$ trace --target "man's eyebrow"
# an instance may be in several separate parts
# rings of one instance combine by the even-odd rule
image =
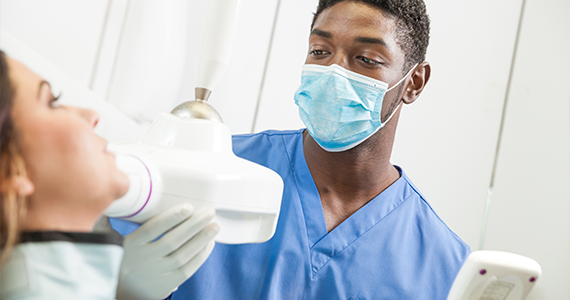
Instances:
[[[388,46],[386,42],[382,39],[381,38],[363,37],[357,37],[356,39],[355,37],[355,42],[358,43],[375,44],[379,44],[387,48],[388,48]]]
[[[310,34],[311,35],[316,35],[325,38],[330,39],[332,38],[332,34],[329,32],[318,29],[313,29]]]
[[[51,85],[49,84],[50,83],[44,80],[42,80],[39,85],[38,88],[38,95],[37,97],[39,98],[41,93],[41,89],[44,84],[47,84],[51,89]]]

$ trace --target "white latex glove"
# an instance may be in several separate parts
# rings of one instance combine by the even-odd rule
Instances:
[[[215,246],[214,237],[219,231],[219,226],[215,223],[209,224],[215,214],[215,210],[211,209],[203,210],[192,215],[193,207],[189,204],[183,204],[174,207],[152,218],[124,239],[124,256],[121,266],[117,291],[117,298],[121,300],[138,299],[149,299],[156,300],[165,298],[181,284],[191,277],[206,260]],[[161,234],[165,234],[155,241]]]

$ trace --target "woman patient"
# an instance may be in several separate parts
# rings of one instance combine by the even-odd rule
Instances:
[[[106,151],[106,141],[92,132],[98,121],[98,114],[90,110],[59,105],[51,90],[50,84],[22,64],[9,58],[0,50],[0,253],[0,299],[115,299],[120,266],[123,254],[122,239],[119,235],[100,233],[91,233],[93,226],[110,203],[124,195],[129,187],[128,177],[116,168],[114,155]],[[206,259],[213,247],[212,237],[195,241],[202,250],[199,266]],[[189,218],[191,207],[186,206],[165,212],[171,216],[182,213],[181,223]],[[202,218],[196,226],[206,227],[212,218]],[[150,244],[156,237],[142,243]]]

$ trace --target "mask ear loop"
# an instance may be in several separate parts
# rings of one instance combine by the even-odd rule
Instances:
[[[409,71],[406,75],[401,78],[397,83],[388,89],[387,89],[386,93],[390,91],[397,86],[403,82],[415,69],[419,64],[420,63],[416,63]]]
[[[386,93],[390,91],[397,86],[403,82],[415,69],[419,64],[420,63],[416,63],[405,76],[400,79],[397,83],[388,89],[387,89]],[[382,123],[382,126],[386,126],[384,125],[389,122],[402,105],[403,103],[404,102],[400,102],[397,107],[396,107],[392,113],[385,122]]]
[[[381,124],[382,126],[382,127],[386,125],[392,118],[402,105],[403,102],[399,102],[401,103],[399,104],[398,105],[394,110],[391,115],[390,115],[386,121]]]

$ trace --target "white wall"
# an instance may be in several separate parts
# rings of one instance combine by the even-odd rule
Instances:
[[[427,59],[432,65],[432,75],[424,94],[412,105],[403,107],[398,129],[392,162],[401,165],[408,173],[446,223],[475,250],[478,246],[480,226],[484,210],[484,202],[489,184],[496,143],[512,54],[521,2],[517,0],[501,1],[469,1],[440,0],[427,2],[432,23],[431,38]]]
[[[557,0],[527,0],[511,88],[498,164],[495,191],[489,218],[488,231],[485,248],[516,252],[533,258],[538,261],[543,270],[543,274],[528,300],[551,299],[570,299],[570,291],[570,122],[570,61],[566,58],[570,51],[570,39],[568,35],[570,20],[566,15],[570,10],[570,2]]]
[[[39,53],[44,57],[72,76],[79,82],[85,86],[89,85],[94,68],[109,0],[52,0],[48,1],[28,0],[0,0],[0,26]]]
[[[402,167],[419,187],[444,221],[473,248],[477,250],[509,76],[522,0],[483,1],[426,0],[432,23],[431,40],[427,58],[433,69],[431,81],[420,99],[402,110],[392,162]],[[544,267],[544,273],[530,299],[569,299],[570,269],[570,145],[570,81],[565,54],[570,53],[568,33],[570,26],[564,13],[570,11],[568,0],[528,0],[507,110],[485,248],[515,252],[535,258]],[[197,47],[204,1],[110,0],[90,1],[60,0],[48,2],[35,0],[0,0],[0,25],[80,82],[88,85],[97,71],[97,44],[120,36],[115,49],[111,46],[104,61],[113,66],[107,87],[100,95],[144,123],[162,111],[169,111],[176,103],[193,98]],[[309,27],[317,0],[243,0],[232,62],[210,101],[218,110],[233,133],[302,127],[292,97],[300,82],[300,74],[307,50]],[[103,25],[111,19],[116,23],[111,27],[122,32],[103,35]],[[160,13],[178,8],[169,20],[160,19]],[[158,28],[169,31],[173,39],[153,30]],[[50,20],[54,14],[60,19],[54,23]],[[146,47],[153,44],[165,47]]]

